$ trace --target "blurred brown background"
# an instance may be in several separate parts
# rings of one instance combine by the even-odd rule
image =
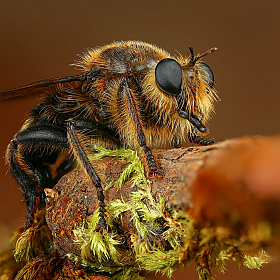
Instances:
[[[11,1],[1,0],[0,19],[0,92],[36,81],[53,77],[77,74],[77,70],[68,66],[87,48],[99,46],[118,40],[140,40],[156,44],[173,54],[177,51],[188,56],[188,45],[194,46],[195,53],[201,53],[216,45],[218,51],[204,59],[212,69],[215,75],[216,88],[220,94],[221,102],[216,103],[216,115],[210,122],[211,136],[219,140],[246,135],[272,135],[280,133],[280,116],[279,112],[280,92],[278,83],[280,75],[280,23],[279,16],[280,6],[279,1],[241,0],[216,0],[170,1],[161,0],[123,1],[96,1],[92,0],[44,1]],[[3,159],[6,146],[21,126],[27,113],[37,102],[38,96],[0,102],[0,151],[1,155],[0,166],[0,188],[1,192],[0,213],[0,248],[4,248],[7,243],[9,232],[24,222],[26,212],[21,193],[11,176],[7,174]],[[241,278],[252,279],[279,279],[279,263],[274,263],[259,271],[240,270],[234,265],[229,265],[229,271],[224,275],[218,275],[217,279],[237,279]],[[179,273],[175,273],[175,279],[198,279],[192,266]]]

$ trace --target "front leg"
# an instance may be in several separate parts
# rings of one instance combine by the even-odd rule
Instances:
[[[105,219],[106,215],[105,212],[106,212],[104,199],[105,200],[103,189],[101,183],[101,181],[99,177],[95,171],[87,156],[86,149],[84,146],[82,141],[80,140],[75,128],[76,125],[74,120],[69,120],[67,123],[67,129],[69,141],[73,152],[76,158],[79,162],[88,175],[92,182],[96,188],[99,202],[99,216],[100,218],[98,223],[97,230],[100,228],[105,228],[107,224]]]
[[[145,153],[149,169],[149,177],[152,178],[156,175],[160,176],[160,177],[164,176],[162,172],[158,170],[158,166],[152,153],[149,147],[147,147],[145,134],[144,134],[140,119],[140,111],[132,91],[129,86],[127,81],[123,81],[120,86],[118,92],[118,94],[119,98],[123,98],[125,99],[125,103],[130,116],[129,117],[134,129],[137,140],[141,148]]]
[[[206,146],[211,145],[219,142],[216,140],[207,140],[200,137],[196,135],[189,135],[188,138],[190,143],[199,144],[197,145]]]

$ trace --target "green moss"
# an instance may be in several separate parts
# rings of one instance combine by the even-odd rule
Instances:
[[[25,232],[21,233],[17,240],[14,252],[15,261],[20,262],[24,257],[27,262],[33,258],[48,253],[52,240],[52,236],[50,231],[46,223],[45,218],[45,211],[40,211],[35,215],[34,225],[26,230]]]
[[[250,269],[261,269],[262,265],[268,261],[268,257],[267,253],[263,250],[259,250],[258,252],[252,255],[253,254],[249,254],[243,253],[238,255],[237,260],[238,264],[241,265],[242,265]]]
[[[98,262],[100,263],[108,261],[112,261],[119,265],[119,261],[120,255],[117,249],[118,244],[119,246],[121,242],[116,239],[117,235],[113,232],[109,232],[105,229],[101,227],[99,231],[96,230],[99,219],[99,209],[97,208],[93,215],[90,219],[86,227],[84,226],[74,231],[74,233],[77,237],[76,241],[79,245],[81,249],[81,254],[82,258],[87,259],[91,258],[91,253],[96,257]],[[113,226],[110,223],[109,226]]]
[[[137,151],[130,150],[128,149],[110,150],[103,147],[94,145],[94,149],[95,153],[92,153],[89,157],[90,161],[94,161],[99,160],[105,157],[116,157],[126,162],[126,166],[122,172],[119,178],[114,183],[109,185],[104,189],[106,190],[110,187],[114,186],[119,190],[129,178],[133,185],[143,184],[143,179],[146,180],[145,176],[143,176],[144,172],[143,166],[137,154]],[[133,174],[133,176],[130,175]]]
[[[267,262],[268,255],[262,250],[256,253],[242,252],[237,244],[242,245],[243,240],[233,240],[227,228],[201,228],[198,223],[189,217],[188,213],[168,206],[164,197],[160,195],[155,196],[152,192],[152,184],[145,176],[144,169],[136,151],[126,149],[114,150],[108,150],[102,147],[94,146],[95,152],[90,156],[90,160],[95,161],[104,157],[117,157],[124,161],[126,165],[118,180],[109,184],[106,188],[116,188],[117,192],[129,179],[136,188],[131,192],[127,200],[117,199],[110,201],[106,207],[108,229],[101,228],[96,230],[99,219],[99,208],[95,211],[91,218],[82,227],[75,230],[75,241],[81,249],[81,256],[66,254],[69,258],[87,271],[91,271],[95,273],[110,275],[112,280],[143,280],[139,273],[143,270],[165,274],[171,277],[173,272],[180,267],[188,265],[194,262],[200,280],[213,279],[211,270],[214,269],[222,273],[226,272],[226,263],[230,260],[251,269],[260,269],[263,264]],[[44,213],[37,213],[34,225],[19,236],[14,253],[17,262],[23,258],[28,261],[36,256],[47,255],[52,239],[51,234],[46,224]],[[266,223],[259,223],[256,233],[260,240],[269,240],[271,233],[271,226]],[[124,213],[128,214],[134,227],[125,239],[118,227],[122,228],[122,217]]]
[[[92,253],[99,263],[99,270],[109,271],[107,267],[103,266],[104,262],[112,261],[117,265],[113,279],[140,279],[139,271],[143,270],[165,274],[171,276],[174,271],[180,267],[195,262],[199,279],[213,279],[210,269],[215,269],[223,273],[226,269],[226,261],[232,260],[249,268],[260,268],[267,258],[264,252],[251,255],[240,252],[235,246],[235,241],[226,239],[225,234],[218,231],[214,228],[202,228],[184,212],[170,208],[166,210],[166,200],[161,196],[155,197],[152,193],[152,184],[145,176],[142,164],[138,157],[137,152],[123,149],[114,151],[95,146],[96,153],[91,156],[91,160],[96,160],[108,156],[121,158],[127,164],[118,180],[111,183],[108,187],[115,187],[118,191],[126,181],[131,180],[133,186],[137,185],[137,190],[130,193],[129,199],[125,201],[120,199],[111,200],[106,208],[107,212],[107,218],[110,231],[103,230],[99,232],[95,231],[99,217],[97,209],[87,225],[75,231],[76,241],[80,245],[83,258],[89,259]],[[136,232],[131,232],[130,239],[130,245],[123,249],[121,242],[121,237],[114,227],[114,223],[121,223],[122,213],[129,213]]]

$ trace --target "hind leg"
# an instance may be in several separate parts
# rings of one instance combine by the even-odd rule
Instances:
[[[67,133],[53,126],[45,125],[41,125],[39,126],[33,126],[25,130],[19,132],[10,143],[7,148],[6,155],[6,161],[11,174],[19,184],[24,195],[24,199],[27,205],[28,212],[25,230],[30,227],[34,219],[34,216],[42,200],[43,192],[44,189],[53,187],[52,171],[49,165],[55,163],[59,154],[59,149],[68,147]]]

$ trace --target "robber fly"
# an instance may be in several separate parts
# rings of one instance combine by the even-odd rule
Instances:
[[[134,149],[140,147],[145,152],[150,177],[163,175],[149,147],[171,145],[178,147],[187,140],[193,143],[204,145],[214,144],[215,140],[207,140],[202,137],[207,131],[206,123],[213,111],[213,103],[217,96],[214,86],[214,76],[208,65],[201,62],[201,58],[213,52],[216,48],[211,49],[202,54],[195,56],[192,47],[188,57],[172,56],[164,50],[151,44],[135,41],[117,42],[87,51],[74,65],[84,72],[78,76],[62,77],[45,80],[1,93],[0,100],[31,94],[44,94],[42,100],[31,112],[20,130],[11,141],[7,148],[6,159],[10,172],[22,189],[28,210],[25,229],[31,226],[37,209],[44,204],[44,189],[53,187],[62,176],[72,170],[75,162],[79,163],[97,189],[100,211],[99,227],[106,227],[106,219],[103,189],[99,178],[88,158],[90,144],[98,144],[111,149],[126,147]]]

